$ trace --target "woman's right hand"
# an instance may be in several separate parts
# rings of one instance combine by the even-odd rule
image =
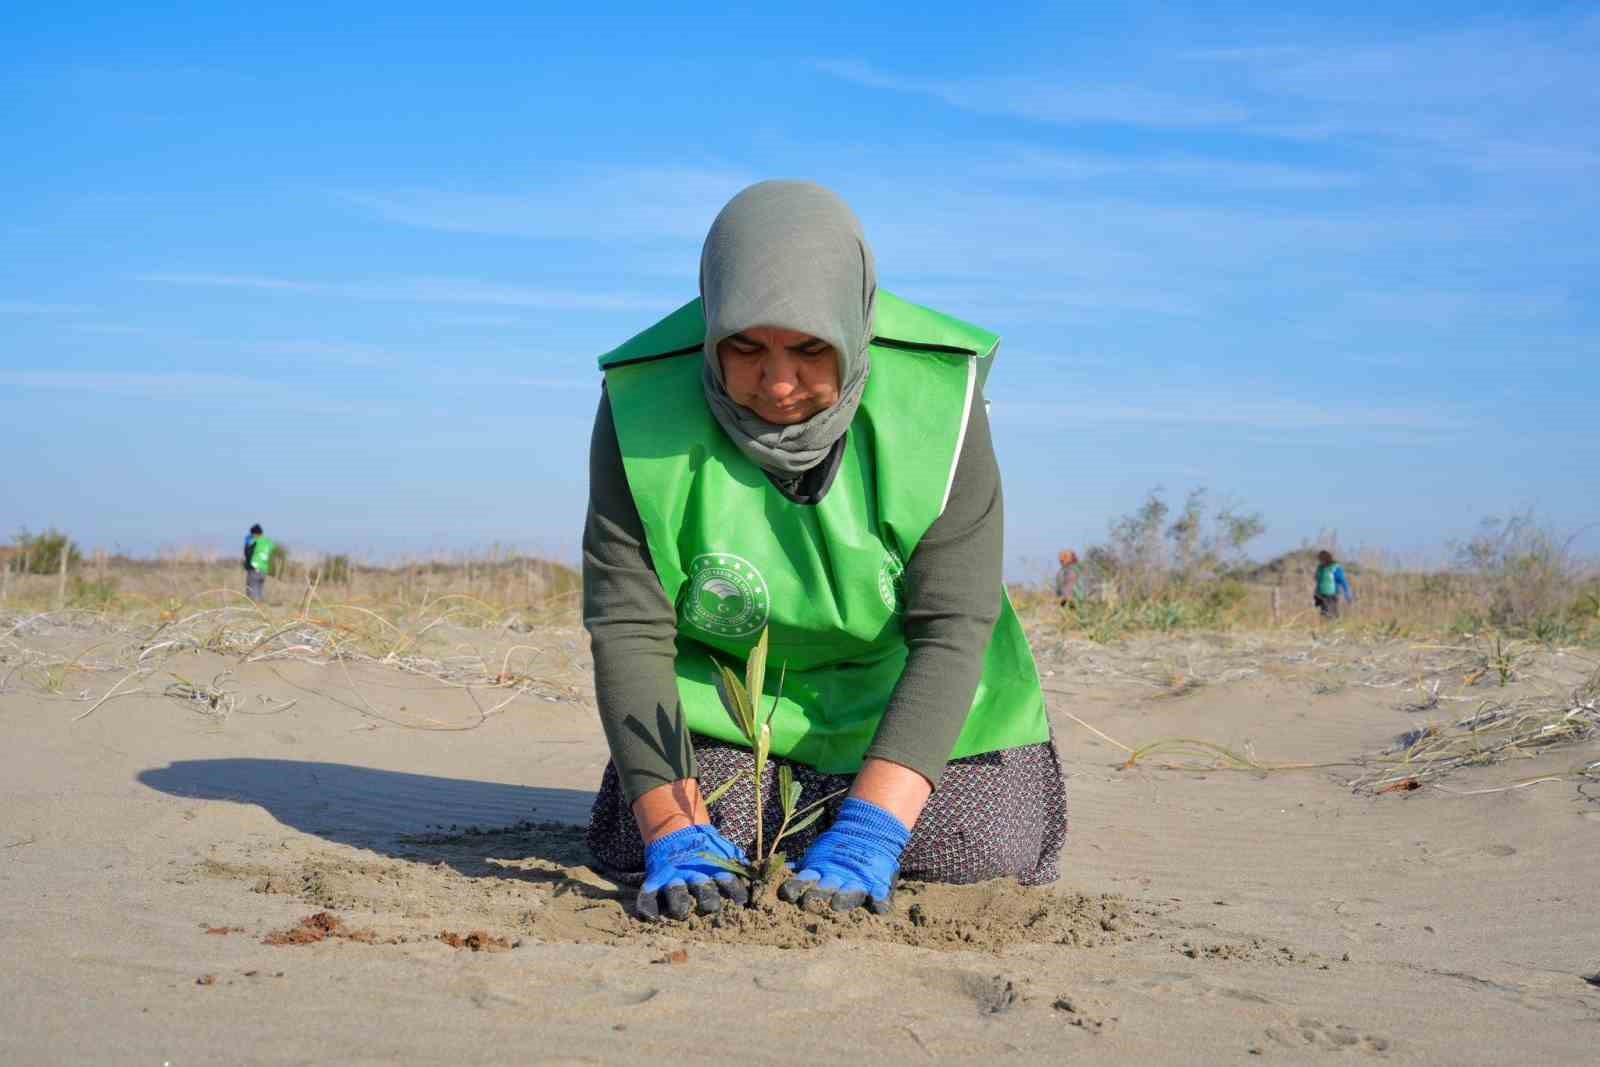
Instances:
[[[747,904],[750,896],[745,881],[706,858],[712,856],[736,863],[749,863],[745,853],[709,824],[695,824],[662,837],[647,846],[645,852],[645,880],[637,896],[636,911],[641,918],[656,921],[664,917],[681,921],[697,910],[703,915],[720,911],[724,897],[739,905]]]

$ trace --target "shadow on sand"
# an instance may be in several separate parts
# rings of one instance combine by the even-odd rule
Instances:
[[[559,883],[586,896],[614,896],[557,871],[501,865],[493,860],[541,860],[560,867],[586,866],[592,862],[583,838],[593,792],[446,778],[326,762],[240,758],[179,761],[140,772],[136,778],[145,786],[176,797],[257,805],[288,827],[334,842],[417,863],[445,863],[465,876]]]

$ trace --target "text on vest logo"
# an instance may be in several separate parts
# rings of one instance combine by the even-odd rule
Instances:
[[[728,553],[707,553],[695,557],[690,563],[685,598],[681,608],[683,621],[705,632],[726,637],[744,637],[758,633],[767,623],[770,613],[770,602],[766,581],[753,564],[739,556]]]

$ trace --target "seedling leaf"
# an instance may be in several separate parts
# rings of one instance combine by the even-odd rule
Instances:
[[[755,729],[754,718],[746,688],[726,665],[718,664],[721,694],[724,704],[733,720],[747,741],[753,746],[755,742]]]
[[[771,730],[769,724],[761,723],[755,748],[756,756],[756,775],[758,782],[765,769],[770,755],[771,745]]]
[[[823,805],[848,791],[847,789],[839,789],[818,800],[807,805],[799,814],[804,815],[814,812],[819,812]]]
[[[770,844],[765,839],[763,792],[763,778],[772,756],[773,731],[771,725],[782,699],[787,673],[787,663],[783,667],[771,706],[763,718],[759,705],[765,694],[766,669],[770,648],[769,633],[765,628],[748,654],[743,682],[727,665],[717,664],[716,684],[725,708],[754,753],[753,767],[749,768],[754,788],[755,842],[749,863],[741,864],[703,853],[705,859],[719,867],[755,881],[768,881],[783,873],[786,864],[785,855],[776,848],[783,837],[808,827],[820,817],[825,803],[846,791],[842,789],[803,809],[798,809],[804,788],[795,778],[790,766],[781,762],[778,767],[777,792],[784,818]],[[742,771],[721,784],[704,799],[708,805],[722,799],[743,775]]]
[[[768,629],[764,627],[756,644],[749,654],[746,667],[746,688],[752,710],[757,709],[763,694],[769,643]]]
[[[771,707],[766,717],[766,722],[770,723],[774,717],[780,703],[786,679],[787,662],[786,660],[780,669],[780,680],[777,692],[774,697]]]
[[[786,821],[792,817],[800,796],[802,787],[794,781],[792,770],[788,764],[784,763],[779,766],[779,796]]]
[[[706,852],[700,852],[699,857],[713,865],[743,877],[750,878],[752,873],[751,866]]]
[[[743,776],[744,772],[740,771],[715,788],[712,792],[704,796],[703,801],[708,808],[721,799]]]
[[[819,819],[823,813],[823,809],[819,806],[812,808],[807,815],[802,816],[784,831],[781,837],[788,837],[803,830]]]

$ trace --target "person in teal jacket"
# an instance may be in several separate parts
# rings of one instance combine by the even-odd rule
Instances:
[[[1325,618],[1336,618],[1339,613],[1339,599],[1341,594],[1347,602],[1354,602],[1355,596],[1342,567],[1335,559],[1331,552],[1322,549],[1318,555],[1319,565],[1315,574],[1314,603]]]
[[[592,637],[597,706],[610,751],[586,838],[599,867],[639,887],[637,913],[648,919],[684,918],[748,900],[748,888],[711,858],[742,858],[754,844],[756,803],[770,828],[780,821],[776,768],[787,768],[808,802],[829,797],[824,817],[782,845],[795,870],[780,896],[808,908],[887,910],[898,875],[948,883],[1011,876],[1028,885],[1054,881],[1067,826],[1064,783],[1031,652],[1001,583],[1003,497],[981,387],[998,342],[995,335],[878,290],[872,251],[854,214],[834,193],[808,182],[769,181],[745,189],[719,212],[701,252],[700,296],[599,360],[606,377],[590,447],[590,499],[583,539],[584,621]],[[718,665],[738,673],[762,632],[772,641],[762,708],[773,707],[771,761],[757,798],[750,773],[755,758],[721,707],[714,679]],[[733,786],[708,806],[704,797],[729,781]]]

